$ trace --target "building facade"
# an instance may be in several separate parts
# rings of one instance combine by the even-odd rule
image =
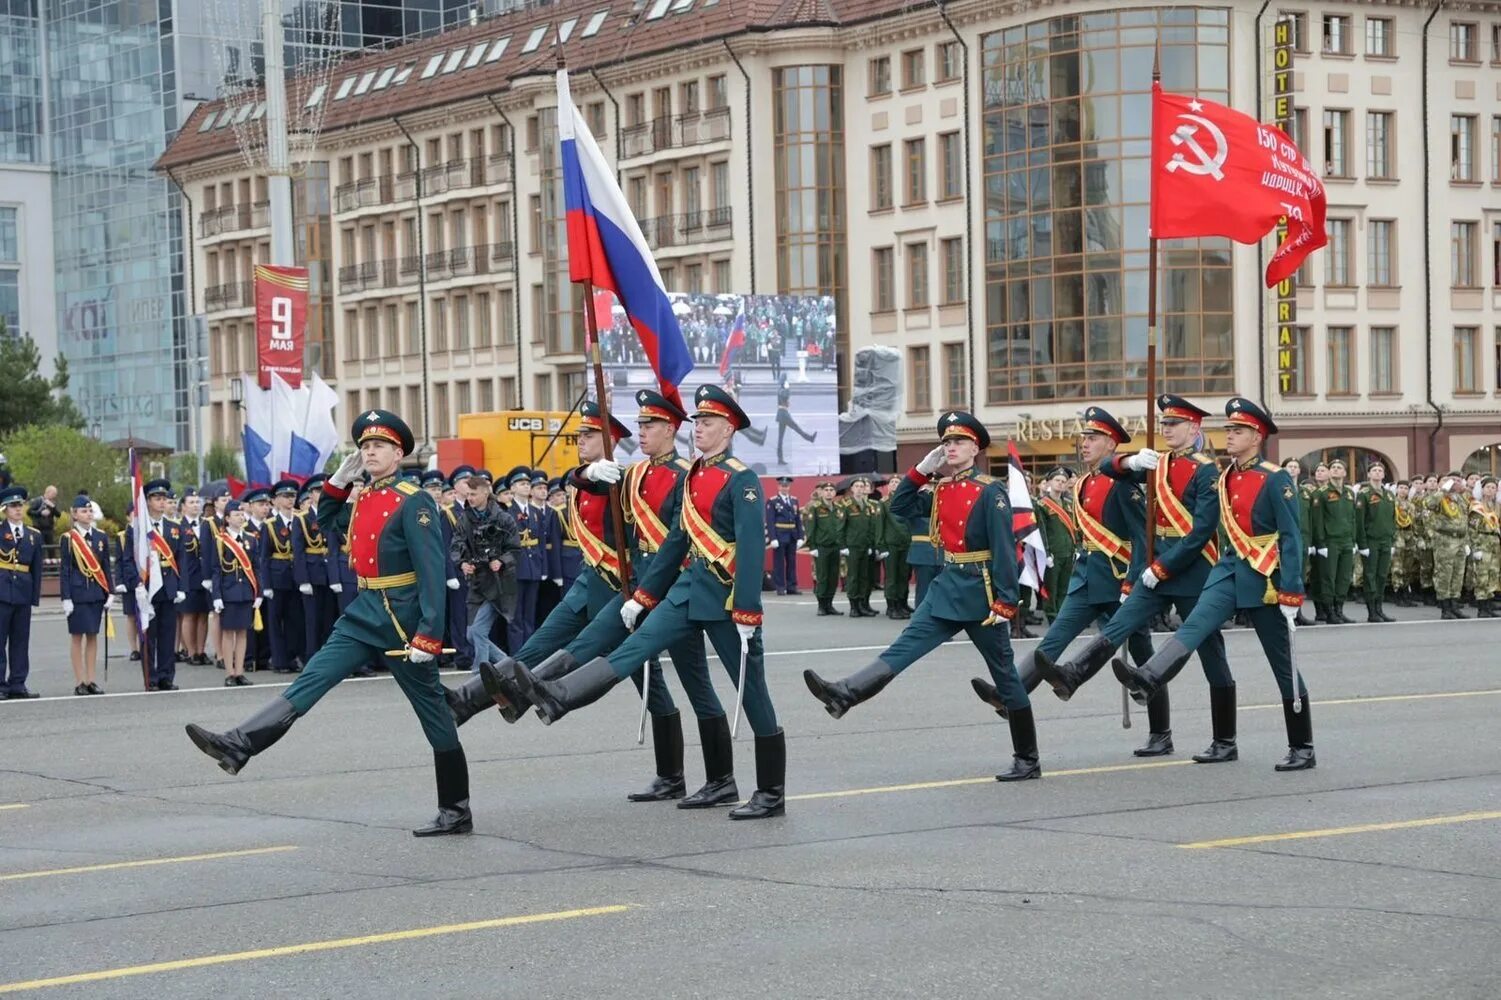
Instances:
[[[786,6],[682,0],[562,0],[361,57],[336,73],[317,162],[328,165],[329,318],[310,348],[349,414],[379,404],[417,415],[424,439],[451,436],[463,411],[567,405],[583,382],[582,308],[567,278],[555,149],[553,68],[560,48],[571,70],[574,96],[615,167],[670,290],[835,295],[846,386],[853,352],[876,345],[900,352],[907,376],[898,439],[903,463],[927,446],[938,411],[967,405],[1035,465],[1072,460],[1079,412],[1094,401],[1145,427],[1150,91],[1153,57],[1160,51],[1163,84],[1272,119],[1281,96],[1291,132],[1328,185],[1330,242],[1279,295],[1259,278],[1271,249],[1212,239],[1162,241],[1158,390],[1181,392],[1214,409],[1235,391],[1264,398],[1281,423],[1280,454],[1384,457],[1399,474],[1459,465],[1501,440],[1501,106],[1501,3],[1474,3],[1452,10],[1357,2],[1119,5],[956,2],[924,8],[891,0]],[[240,429],[229,380],[254,366],[254,334],[245,285],[270,236],[255,206],[260,179],[237,167],[220,106],[200,109],[162,160],[197,202],[193,275],[210,331],[210,405],[203,416],[210,439],[233,440]],[[1277,46],[1291,59],[1277,76]]]
[[[45,147],[45,40],[36,0],[0,0],[0,315],[10,336],[29,336],[38,344],[45,370],[50,371],[57,344],[53,296],[51,196],[52,188]]]

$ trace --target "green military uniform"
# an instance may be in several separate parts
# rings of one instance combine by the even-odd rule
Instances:
[[[1381,487],[1372,486],[1362,491],[1356,502],[1356,545],[1364,553],[1363,562],[1365,567],[1364,594],[1368,612],[1368,621],[1393,621],[1384,612],[1382,605],[1397,541],[1396,509],[1397,501]]]
[[[888,618],[899,619],[910,618],[912,612],[908,599],[910,570],[908,560],[912,534],[908,521],[892,511],[891,498],[879,502],[882,509],[881,537],[883,551],[887,552],[884,570],[884,593],[886,601]]]
[[[1035,512],[1048,554],[1048,563],[1044,583],[1047,593],[1043,608],[1049,622],[1055,619],[1063,603],[1075,560],[1078,540],[1078,530],[1071,495],[1065,494],[1055,498],[1044,495],[1037,504]]]
[[[1479,617],[1497,617],[1494,602],[1501,589],[1501,505],[1481,500],[1473,502],[1469,516],[1471,556],[1470,564],[1473,568],[1473,593],[1479,609]]]
[[[868,607],[868,600],[873,589],[876,560],[874,555],[882,543],[882,523],[885,518],[885,510],[879,502],[868,498],[857,500],[852,497],[844,500],[844,513],[840,548],[846,551],[846,593],[851,603],[851,614],[857,616],[874,616],[875,612]]]
[[[1318,593],[1319,568],[1312,542],[1311,508],[1316,485],[1311,481],[1306,481],[1299,486],[1298,501],[1300,534],[1308,545],[1307,558],[1304,571],[1306,593],[1313,594]]]
[[[842,614],[834,609],[833,602],[838,586],[840,571],[840,551],[844,511],[838,503],[815,499],[803,509],[805,543],[812,557],[815,595],[821,615]]]
[[[1462,590],[1465,564],[1470,552],[1468,498],[1462,494],[1452,495],[1441,490],[1425,498],[1432,538],[1434,573],[1434,588],[1443,620],[1466,617],[1457,607]]]
[[[1314,549],[1321,554],[1316,556],[1321,566],[1318,584],[1321,589],[1315,595],[1327,619],[1333,623],[1349,623],[1341,610],[1351,587],[1356,540],[1354,491],[1348,486],[1336,487],[1332,483],[1315,490],[1311,503],[1310,518]]]

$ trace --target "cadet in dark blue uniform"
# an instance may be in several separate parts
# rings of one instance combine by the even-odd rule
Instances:
[[[0,504],[5,510],[5,521],[0,526],[0,694],[9,699],[37,698],[26,686],[29,669],[29,649],[32,609],[40,604],[43,558],[41,534],[24,523],[27,492],[23,486],[0,487]]]
[[[506,478],[506,485],[513,493],[513,502],[509,510],[516,521],[521,547],[516,554],[516,609],[508,624],[511,650],[520,650],[540,624],[536,619],[537,602],[541,581],[546,577],[547,559],[543,539],[538,535],[543,527],[533,515],[529,494],[531,481],[531,470],[523,465],[512,469]]]
[[[148,507],[150,561],[160,566],[161,588],[148,598],[150,579],[142,579],[135,559],[135,524],[126,529],[121,564],[121,577],[129,591],[133,592],[138,606],[150,601],[152,612],[147,635],[142,637],[143,659],[149,658],[148,689],[167,691],[177,690],[175,674],[176,611],[186,598],[182,574],[184,538],[181,526],[165,517],[171,486],[167,479],[156,479],[143,486]]]
[[[914,513],[906,517],[911,531],[911,543],[907,558],[908,565],[913,569],[915,581],[915,601],[920,606],[932,582],[942,570],[941,559],[933,544],[931,536],[931,520],[929,507],[919,504]],[[932,487],[927,487],[929,495]]]
[[[98,635],[105,615],[113,608],[115,599],[108,535],[93,527],[93,505],[88,495],[78,495],[72,506],[72,527],[59,541],[59,591],[68,626],[71,659],[76,681],[75,695],[91,695],[104,693],[95,680]]]
[[[302,509],[294,518],[293,543],[293,577],[301,597],[304,625],[304,648],[310,655],[327,641],[339,613],[336,594],[328,587],[331,581],[329,568],[330,556],[328,540],[318,520],[317,509],[325,477],[317,475],[306,481],[298,495],[297,504]]]
[[[300,488],[295,480],[285,479],[276,483],[272,490],[273,513],[264,526],[267,539],[268,573],[262,581],[267,612],[265,624],[269,637],[271,669],[277,673],[295,673],[299,668],[297,661],[304,645],[302,606],[294,569],[295,554],[294,549],[295,525],[293,506]]]
[[[440,469],[430,469],[421,474],[419,485],[434,499],[440,513],[445,555],[445,581],[447,606],[444,645],[457,651],[454,655],[445,654],[440,659],[440,666],[456,666],[467,671],[472,663],[472,650],[467,637],[468,618],[465,606],[466,596],[462,588],[460,571],[452,553],[452,545],[456,522],[456,515],[451,502],[445,502],[444,497],[452,488],[451,480]]]
[[[212,552],[203,548],[203,499],[196,489],[190,487],[184,490],[178,519],[183,533],[183,578],[186,600],[178,609],[179,661],[197,665],[209,665],[209,660],[205,652],[210,604],[208,592],[203,586],[209,569],[205,562],[212,559]]]
[[[1217,464],[1205,451],[1200,421],[1209,414],[1181,397],[1165,393],[1157,399],[1162,432],[1169,450],[1161,455],[1147,448],[1130,458],[1117,456],[1102,468],[1106,476],[1142,485],[1153,477],[1156,497],[1155,551],[1153,561],[1141,573],[1128,598],[1084,650],[1057,666],[1042,653],[1036,657],[1037,668],[1062,700],[1067,700],[1130,636],[1146,628],[1153,619],[1173,607],[1185,621],[1195,607],[1211,568],[1220,558],[1216,537],[1220,523]],[[1227,687],[1233,703],[1234,681],[1229,668],[1222,635],[1216,630],[1197,648],[1214,703]],[[1165,685],[1149,704],[1149,742],[1135,751],[1136,756],[1159,756],[1173,752],[1167,689]],[[1194,758],[1202,763],[1221,760],[1211,750]]]
[[[268,523],[271,507],[270,490],[265,488],[257,488],[246,491],[241,498],[242,506],[249,514],[244,531],[256,537],[261,552],[259,581],[262,587],[263,602],[268,588],[269,570],[270,528]],[[246,634],[246,670],[269,670],[271,661],[271,647],[269,626]],[[262,611],[263,625],[267,624],[270,610],[263,604]]]
[[[1037,665],[1041,661],[1055,662],[1072,642],[1091,624],[1103,623],[1115,614],[1142,570],[1145,533],[1145,495],[1139,487],[1109,476],[1103,470],[1113,462],[1116,446],[1130,441],[1130,436],[1110,413],[1093,405],[1085,411],[1080,446],[1082,455],[1091,472],[1080,478],[1075,488],[1076,513],[1083,536],[1085,552],[1075,564],[1064,603],[1036,649],[1017,664],[1017,673],[1028,693],[1043,679]],[[1007,708],[988,681],[976,677],[971,682],[977,695],[1003,716]],[[1144,662],[1152,653],[1150,633],[1143,628],[1129,638],[1130,649],[1137,662]],[[1104,666],[1104,659],[1088,675]]]
[[[631,600],[623,603],[620,616],[628,629],[634,629],[644,611],[651,610],[644,623],[609,656],[599,656],[558,680],[540,680],[521,662],[513,671],[522,691],[547,722],[556,721],[572,709],[592,703],[622,679],[638,672],[644,660],[705,633],[740,689],[746,715],[755,734],[757,790],[746,803],[729,811],[730,819],[758,819],[781,815],[785,812],[785,735],[779,726],[764,675],[760,586],[765,562],[764,505],[759,479],[753,470],[729,454],[734,431],[749,427],[749,419],[730,394],[716,385],[703,385],[695,392],[695,444],[701,456],[682,479],[679,523],[672,526]],[[699,795],[704,806],[735,799],[730,726],[715,741],[709,781]],[[707,665],[675,663],[675,669],[702,671],[701,678],[682,678],[689,689],[707,681]]]
[[[570,590],[583,569],[584,561],[579,542],[570,523],[566,480],[560,477],[549,482],[548,504],[558,518],[562,535],[560,563],[562,581],[561,590],[564,595]]]
[[[773,586],[778,594],[798,594],[797,569],[798,542],[803,538],[802,522],[797,500],[789,492],[794,479],[788,475],[777,478],[778,494],[768,499],[766,506],[766,533],[771,554]]]
[[[244,675],[247,636],[261,627],[262,585],[260,577],[264,564],[261,533],[245,531],[249,516],[240,501],[230,500],[224,507],[224,525],[215,534],[207,554],[206,570],[209,574],[210,596],[214,613],[220,620],[220,654],[225,666],[224,687],[245,686],[251,683]]]
[[[1304,597],[1303,578],[1304,541],[1299,528],[1299,497],[1288,472],[1263,458],[1263,442],[1278,429],[1264,408],[1244,397],[1232,397],[1226,405],[1227,427],[1226,450],[1232,463],[1218,479],[1222,554],[1206,579],[1198,604],[1179,629],[1149,661],[1134,669],[1117,659],[1113,665],[1116,676],[1141,700],[1152,696],[1178,674],[1192,652],[1212,637],[1238,610],[1247,613],[1281,689],[1290,752],[1275,768],[1287,772],[1316,766],[1307,692],[1293,660],[1293,624]],[[1210,689],[1223,692],[1211,701],[1214,742],[1205,756],[1231,761],[1237,756],[1234,684]]]
[[[545,558],[544,581],[539,596],[537,620],[539,626],[562,595],[562,532],[561,521],[556,512],[548,504],[548,479],[544,471],[537,469],[532,471],[532,479],[530,491],[531,512],[542,526],[538,532]],[[549,594],[545,602],[541,593]]]
[[[996,776],[999,781],[1034,779],[1041,776],[1035,726],[1029,699],[1014,670],[1008,623],[1018,612],[1018,570],[1007,484],[975,470],[975,460],[989,445],[989,435],[983,424],[969,413],[954,410],[940,416],[937,427],[942,442],[908,473],[890,500],[894,514],[911,517],[921,505],[929,505],[934,546],[945,562],[902,634],[873,662],[842,681],[827,682],[811,669],[803,671],[806,685],[836,720],[850,709],[876,695],[901,672],[963,629],[988,665],[997,696],[1006,706],[1013,747],[1012,768]],[[931,502],[922,488],[934,483]]]

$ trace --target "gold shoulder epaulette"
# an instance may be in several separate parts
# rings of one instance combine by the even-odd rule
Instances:
[[[737,458],[731,457],[725,461],[725,465],[734,472],[739,472],[746,471],[748,467]]]
[[[680,456],[674,460],[675,467],[681,470],[686,470],[692,467],[689,459]]]
[[[1268,461],[1263,461],[1258,465],[1263,470],[1269,472],[1275,472],[1280,470],[1280,466],[1275,463]]]
[[[393,488],[400,493],[406,496],[410,496],[421,491],[420,487],[406,480],[399,480],[394,484]]]
[[[976,473],[973,478],[975,482],[983,486],[988,485],[997,481],[995,477],[982,473]]]
[[[1195,452],[1193,455],[1194,460],[1200,464],[1211,465],[1216,464],[1214,458],[1203,452]]]

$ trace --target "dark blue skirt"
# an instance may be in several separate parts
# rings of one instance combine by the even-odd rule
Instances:
[[[104,602],[75,602],[73,612],[67,617],[68,631],[69,635],[97,635],[101,630]]]
[[[211,610],[212,604],[210,593],[200,587],[189,588],[185,601],[177,607],[179,614],[207,614]]]
[[[220,615],[222,629],[233,631],[248,630],[252,628],[254,615],[253,602],[249,601],[237,602],[225,602],[223,611]]]

